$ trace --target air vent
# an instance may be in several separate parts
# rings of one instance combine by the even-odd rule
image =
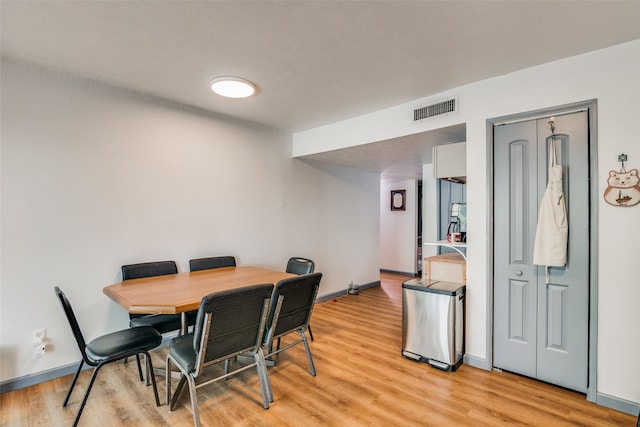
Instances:
[[[414,108],[413,115],[414,116],[413,121],[415,122],[457,112],[458,110],[458,101],[457,97],[452,97],[437,103],[415,109]]]

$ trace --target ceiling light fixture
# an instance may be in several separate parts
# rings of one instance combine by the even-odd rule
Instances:
[[[210,83],[211,88],[216,94],[230,98],[244,98],[252,96],[256,90],[255,85],[251,82],[242,78],[232,77],[220,77],[213,79]]]

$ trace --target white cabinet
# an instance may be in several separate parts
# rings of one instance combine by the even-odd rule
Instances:
[[[433,168],[434,178],[439,178],[443,179],[452,178],[457,181],[465,182],[466,172],[466,142],[448,144],[440,145],[433,147]]]

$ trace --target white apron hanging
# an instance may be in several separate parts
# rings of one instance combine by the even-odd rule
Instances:
[[[535,239],[533,257],[533,264],[549,267],[554,266],[558,267],[566,265],[568,227],[563,189],[562,165],[556,165],[556,149],[555,140],[552,133],[549,158],[548,181],[547,187],[541,202]],[[547,269],[547,283],[548,281],[548,267]]]

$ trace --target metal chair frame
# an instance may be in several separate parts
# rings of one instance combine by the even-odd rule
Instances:
[[[170,349],[166,359],[166,370],[170,372],[172,362],[180,371],[182,375],[173,395],[171,393],[171,375],[166,376],[166,397],[170,412],[174,409],[176,402],[186,383],[188,384],[195,427],[200,425],[200,420],[197,399],[197,389],[227,378],[252,367],[256,367],[259,380],[264,409],[269,409],[269,404],[273,399],[264,354],[261,347],[270,303],[270,292],[264,299],[255,341],[253,345],[247,348],[239,349],[211,360],[207,361],[207,353],[209,342],[212,322],[216,321],[211,312],[205,312],[203,308],[205,300],[210,297],[214,297],[218,294],[234,292],[242,292],[258,286],[266,287],[268,285],[256,285],[228,291],[224,291],[203,298],[197,319],[204,317],[202,324],[202,330],[196,357],[195,370],[187,371],[172,354]],[[216,364],[225,362],[225,374],[198,383],[197,379],[206,367]],[[228,370],[230,361],[240,354],[249,352],[253,354],[253,362],[242,366],[230,372]],[[198,331],[194,331],[194,333],[181,339],[186,339],[192,335],[197,335]],[[195,328],[201,327],[197,322]],[[268,284],[271,289],[274,285]]]
[[[319,284],[322,277],[322,273],[313,273],[305,275],[281,280],[275,287],[272,296],[272,302],[276,297],[274,309],[270,309],[269,319],[267,323],[268,327],[263,342],[263,348],[267,361],[281,352],[301,343],[304,345],[310,369],[311,376],[316,376],[316,370],[313,361],[309,345],[305,333],[309,326],[309,322],[312,314],[314,303],[319,288]],[[304,322],[300,322],[285,330],[276,332],[278,329],[278,323],[282,315],[282,309],[286,296],[280,293],[283,287],[290,286],[289,283],[296,283],[302,280],[317,280],[314,286],[305,318]],[[299,334],[300,338],[293,342],[281,347],[281,338],[289,334],[295,332]],[[273,350],[273,343],[276,338],[278,340],[278,344],[275,350]]]
[[[144,354],[148,363],[156,402],[156,406],[160,406],[155,377],[151,360],[148,351],[160,345],[162,340],[161,336],[154,328],[146,327],[132,328],[111,333],[97,338],[86,344],[72,307],[65,294],[56,285],[55,292],[64,310],[82,357],[62,406],[66,408],[81,371],[85,363],[94,368],[90,381],[73,424],[74,427],[78,424],[98,373],[103,366],[135,355],[138,362],[138,372],[140,381],[144,381],[140,364],[140,354]],[[117,334],[122,335],[123,340],[137,337],[133,334],[141,335],[148,334],[149,344],[132,347],[128,349],[120,348],[112,355],[94,359],[87,353],[87,348],[91,348],[92,342],[97,344],[100,340],[111,339]]]
[[[299,275],[304,274],[309,274],[314,272],[315,268],[315,264],[313,260],[307,258],[299,257],[293,257],[288,260],[286,268],[286,272],[295,274]],[[309,336],[313,342],[314,338],[310,324],[308,328]]]

